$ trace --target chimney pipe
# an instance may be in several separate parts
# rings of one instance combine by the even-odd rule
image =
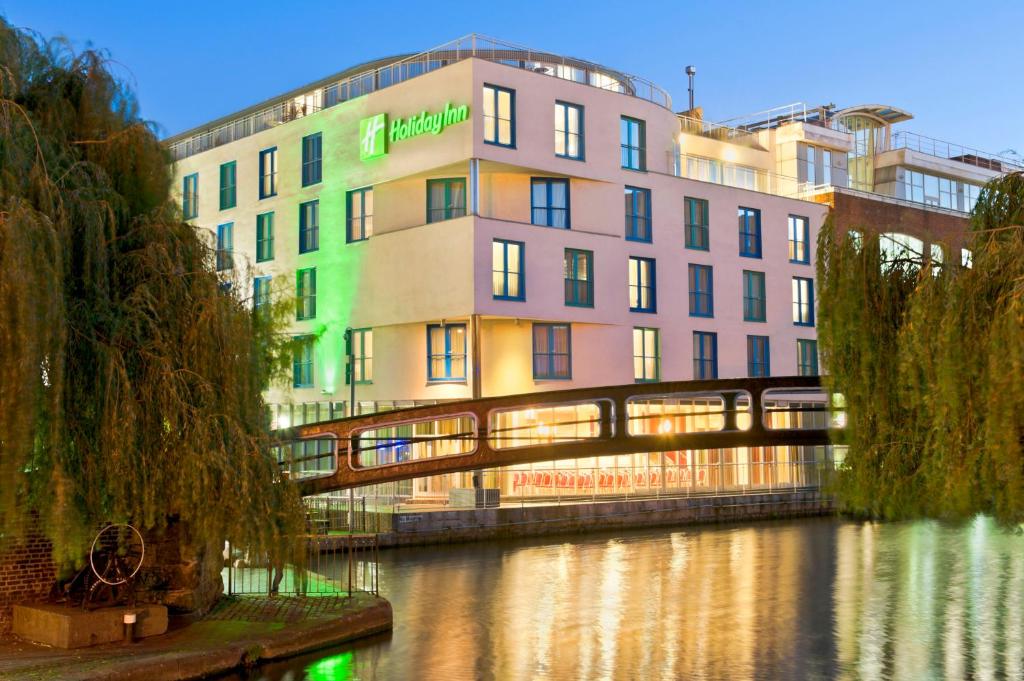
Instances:
[[[696,67],[693,65],[688,65],[685,70],[689,80],[689,110],[692,112],[694,108],[694,77],[696,73]]]

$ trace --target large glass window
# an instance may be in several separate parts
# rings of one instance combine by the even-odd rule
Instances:
[[[373,376],[373,329],[365,328],[352,330],[350,342],[352,347],[346,348],[346,355],[351,358],[353,364],[346,376],[346,385],[354,377],[355,383],[371,383]]]
[[[694,264],[690,264],[688,268],[689,294],[689,316],[704,317],[712,317],[714,313],[713,296],[713,271],[711,266]]]
[[[588,250],[568,249],[564,250],[564,272],[565,304],[573,306],[594,307],[594,283],[593,252]]]
[[[219,193],[219,206],[220,210],[230,209],[235,207],[237,202],[237,196],[236,187],[237,183],[236,164],[235,160],[220,165],[219,180],[220,180]]]
[[[693,334],[693,371],[694,379],[713,379],[718,377],[717,352],[717,333],[696,331]]]
[[[296,337],[293,358],[293,388],[308,388],[314,386],[313,371],[313,363],[315,340],[313,336]]]
[[[296,320],[306,320],[315,318],[316,314],[316,268],[298,269],[296,276]]]
[[[466,324],[448,324],[446,325],[428,325],[427,329],[428,375],[428,381],[466,381]]]
[[[647,242],[651,242],[652,238],[651,219],[651,193],[649,189],[626,186],[624,191],[625,207],[625,237],[629,240]]]
[[[810,260],[809,227],[809,220],[805,217],[790,215],[788,219],[789,245],[789,256],[790,262],[804,264],[809,264]]]
[[[826,185],[832,185],[832,180],[831,174],[832,168],[832,152],[827,149],[822,149],[822,180],[821,184]]]
[[[739,254],[745,257],[762,258],[761,226],[761,211],[756,209],[741,207],[738,210],[739,240]]]
[[[256,216],[256,258],[257,262],[264,262],[274,259],[274,212],[261,213]]]
[[[555,155],[561,157],[580,160],[584,159],[585,154],[584,133],[584,110],[582,106],[556,101],[554,113],[555,141]]]
[[[520,242],[495,239],[492,244],[492,291],[494,299],[525,301],[524,260],[525,245]]]
[[[810,145],[805,145],[805,166],[806,182],[810,185],[814,186],[818,184],[817,180],[816,165],[816,150],[814,146]]]
[[[548,379],[571,379],[571,330],[569,324],[534,323],[533,328],[533,375],[535,380]]]
[[[373,231],[373,187],[367,187],[347,192],[347,233],[346,237],[348,242],[354,242],[369,238]]]
[[[808,326],[814,326],[814,320],[813,280],[809,278],[794,277],[792,281],[793,307],[793,321],[795,325]]]
[[[182,206],[183,216],[186,220],[198,217],[198,173],[194,173],[183,177]]]
[[[636,382],[652,382],[660,380],[660,347],[659,330],[654,328],[635,327],[633,331],[634,378]]]
[[[233,268],[233,223],[225,223],[217,226],[216,268],[219,271],[227,270]]]
[[[819,374],[818,365],[818,359],[817,344],[816,340],[804,339],[797,339],[798,368],[798,375],[803,376],[815,376]]]
[[[466,216],[466,178],[446,178],[446,179],[427,180],[427,222],[431,223]]]
[[[747,353],[748,377],[765,377],[770,376],[770,360],[769,339],[767,336],[751,335],[747,335]]]
[[[686,248],[709,251],[708,201],[704,199],[685,197],[685,241]]]
[[[277,195],[277,148],[273,147],[259,152],[259,198],[263,199]]]
[[[301,178],[303,187],[319,183],[322,179],[322,134],[318,132],[302,138],[302,163]]]
[[[299,253],[305,253],[315,251],[319,249],[319,200],[314,200],[300,204],[299,209]]]
[[[515,94],[513,90],[491,85],[483,85],[483,107],[484,139],[486,143],[509,147],[515,147]]]
[[[656,312],[656,304],[655,259],[636,257],[630,256],[629,261],[629,299],[630,311],[652,313]]]
[[[766,322],[766,301],[765,274],[761,272],[743,270],[743,309],[744,321]]]
[[[646,122],[622,115],[620,126],[621,165],[625,169],[646,170],[645,127]]]
[[[568,179],[552,178],[531,178],[531,224],[563,228],[570,228],[569,193],[569,183]]]

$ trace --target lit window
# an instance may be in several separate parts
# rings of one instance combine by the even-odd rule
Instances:
[[[793,307],[793,322],[796,325],[807,326],[814,326],[814,320],[813,280],[808,278],[794,277],[792,281]]]
[[[738,211],[739,237],[739,254],[745,257],[762,258],[761,230],[761,214],[760,210],[750,208],[740,207]]]
[[[466,216],[466,182],[464,178],[451,178],[449,179],[427,180],[427,222],[431,223]]]
[[[264,262],[274,259],[274,212],[268,212],[257,215],[256,222],[256,258],[257,262]]]
[[[466,324],[449,324],[447,325],[428,325],[427,329],[428,375],[428,381],[464,381],[466,377]]]
[[[641,171],[646,169],[645,130],[645,122],[631,117],[621,116],[620,128],[621,167]]]
[[[301,337],[297,337],[293,357],[293,387],[298,388],[306,388],[313,387],[314,383],[313,378],[313,360],[315,339],[311,336],[305,336]]]
[[[259,152],[259,174],[260,178],[259,191],[259,198],[264,199],[277,195],[277,148],[273,147]]]
[[[347,192],[347,242],[353,242],[363,240],[373,235],[373,187],[368,187]]]
[[[571,330],[569,324],[550,324],[534,323],[533,328],[533,375],[535,380],[558,379],[571,379]]]
[[[183,178],[182,207],[184,220],[192,219],[198,217],[198,173],[193,173]]]
[[[216,268],[219,271],[227,270],[233,268],[233,223],[226,223],[217,226]]]
[[[816,340],[802,339],[797,339],[798,365],[798,375],[803,376],[815,376],[819,374],[818,365],[818,359],[817,344]]]
[[[565,304],[573,306],[594,307],[593,259],[593,252],[587,250],[565,249],[564,256],[564,270]]]
[[[306,253],[318,250],[319,246],[319,200],[314,200],[300,204],[299,209],[299,253]]]
[[[513,90],[486,84],[483,89],[483,107],[484,139],[486,143],[509,147],[515,147],[515,94]]]
[[[579,160],[584,159],[584,110],[582,106],[560,102],[555,102],[555,155],[561,157]]]
[[[651,217],[651,193],[649,189],[626,186],[624,191],[625,223],[625,237],[629,240],[647,242],[652,242]]]
[[[219,206],[220,210],[230,209],[235,207],[237,202],[236,189],[237,180],[236,171],[236,161],[221,164],[220,169]]]
[[[713,296],[713,271],[711,266],[690,264],[688,268],[689,294],[689,315],[699,317],[712,317],[714,313]]]
[[[718,377],[717,354],[717,333],[694,331],[693,336],[693,371],[694,379],[713,379]]]
[[[709,250],[708,205],[708,201],[704,199],[685,197],[685,242],[686,248],[698,250]]]
[[[346,384],[350,383],[353,373],[356,384],[372,382],[373,374],[373,329],[352,329],[350,342],[351,346],[346,348],[346,356],[351,358],[353,362],[346,376]]]
[[[570,228],[569,211],[569,183],[568,179],[544,178],[531,178],[531,224],[563,228]]]
[[[318,132],[314,134],[306,136],[302,138],[302,159],[301,178],[303,187],[319,183],[322,179],[322,134]]]
[[[788,219],[789,241],[789,258],[790,262],[802,264],[809,264],[810,260],[809,231],[809,222],[807,218],[798,216],[790,215]]]
[[[316,314],[316,268],[310,268],[298,270],[296,278],[296,320],[306,320],[315,318]]]
[[[525,245],[519,242],[496,239],[492,244],[492,291],[494,299],[525,301],[524,262],[524,255]]]
[[[963,248],[961,250],[961,263],[962,267],[967,268],[972,268],[973,260],[972,253],[969,249]]]
[[[629,311],[655,313],[656,307],[655,259],[630,256],[629,261]]]
[[[634,378],[636,382],[653,382],[660,380],[660,353],[659,330],[655,328],[635,327],[633,331]]]
[[[765,377],[770,376],[770,360],[769,339],[767,336],[747,335],[747,351],[748,377]]]
[[[762,322],[766,321],[766,301],[765,274],[761,272],[743,270],[743,309],[744,321]]]

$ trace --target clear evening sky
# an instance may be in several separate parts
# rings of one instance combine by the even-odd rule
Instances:
[[[677,111],[686,108],[686,64],[698,66],[696,98],[712,121],[799,101],[814,105],[879,103],[901,107],[916,116],[902,128],[995,153],[1012,149],[1024,155],[1024,1],[934,0],[839,3],[782,0],[675,2],[602,1],[582,2],[471,2],[408,0],[312,2],[128,1],[0,0],[0,14],[15,26],[31,28],[48,37],[64,35],[79,47],[105,48],[135,84],[144,117],[159,124],[162,135],[177,133],[364,61],[386,55],[422,51],[473,31],[534,48],[586,59],[648,78],[671,93]]]

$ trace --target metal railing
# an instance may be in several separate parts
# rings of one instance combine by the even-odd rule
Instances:
[[[928,137],[913,132],[900,130],[892,133],[891,140],[888,150],[905,149],[978,167],[999,172],[1007,172],[1024,170],[1024,163],[1019,159],[1013,159],[993,153],[981,151],[973,148]]]
[[[375,91],[383,89],[468,58],[478,58],[641,98],[668,109],[672,107],[671,99],[667,92],[646,79],[610,69],[591,62],[516,45],[478,34],[470,34],[426,51],[339,80],[335,82],[283,100],[259,111],[239,117],[216,127],[171,138],[167,145],[173,159],[179,160]]]

